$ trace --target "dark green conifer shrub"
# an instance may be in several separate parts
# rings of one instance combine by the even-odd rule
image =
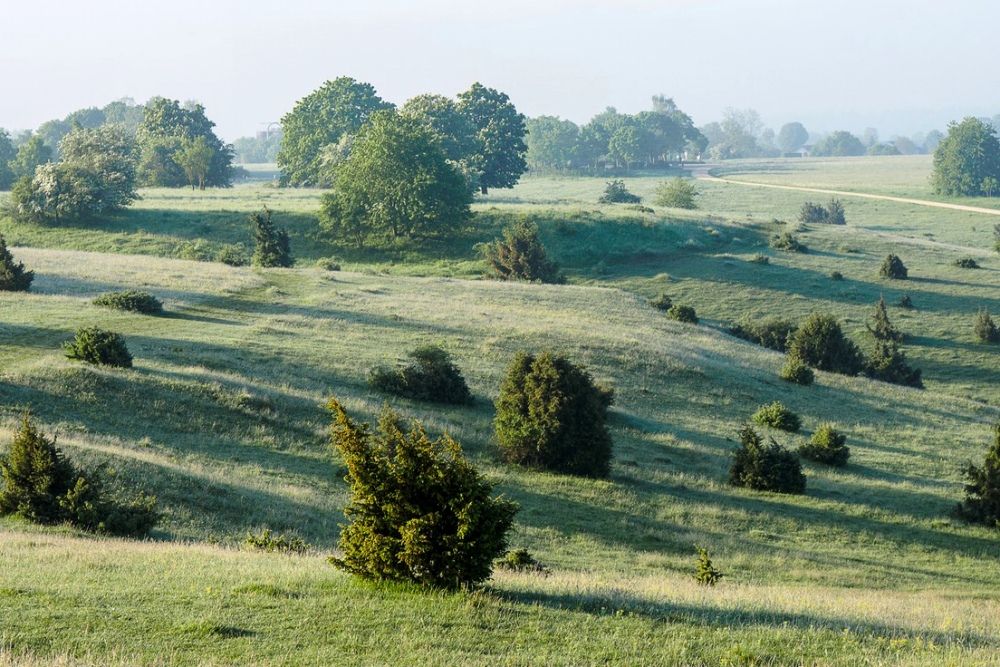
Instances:
[[[162,312],[163,308],[161,301],[149,293],[137,290],[130,289],[122,291],[107,292],[100,295],[93,300],[93,304],[119,310],[148,314],[157,314]]]
[[[272,212],[265,206],[262,212],[255,212],[250,214],[251,232],[254,248],[251,263],[255,266],[267,268],[274,267],[291,267],[294,262],[291,255],[289,238],[285,229],[276,227],[272,219]]]
[[[489,275],[498,280],[550,283],[559,284],[565,282],[565,277],[560,270],[558,264],[550,259],[545,248],[539,239],[537,225],[525,219],[520,219],[503,229],[503,238],[477,246],[489,266]]]
[[[253,550],[275,553],[304,554],[311,548],[302,538],[296,537],[287,538],[284,534],[274,535],[270,529],[265,528],[258,534],[249,531],[244,541],[244,546]]]
[[[846,436],[838,432],[832,423],[824,423],[819,426],[809,441],[798,448],[799,455],[807,459],[834,466],[841,467],[846,464],[850,456],[850,449],[846,445]]]
[[[830,272],[830,276],[831,280],[840,281],[844,280],[844,278],[843,274],[839,271],[834,271]]]
[[[826,222],[829,214],[826,208],[820,205],[809,202],[805,202],[800,210],[799,216],[799,220],[804,223],[822,223]]]
[[[378,366],[369,373],[368,382],[373,388],[407,398],[447,404],[468,405],[474,403],[474,399],[458,367],[452,362],[449,354],[442,348],[432,345],[418,348],[407,353],[412,362],[402,367],[393,368]]]
[[[5,484],[0,493],[0,515],[18,515],[33,522],[45,524],[59,523],[67,518],[60,501],[75,484],[78,476],[76,470],[55,445],[55,440],[48,438],[37,430],[29,415],[25,414],[22,418],[21,426],[14,438],[8,454],[0,459],[0,470]]]
[[[733,461],[729,470],[728,480],[731,485],[764,491],[794,494],[805,493],[806,478],[801,469],[801,465],[797,457],[772,439],[766,445],[748,423],[739,433],[740,445],[733,451]]]
[[[102,479],[100,470],[93,473],[78,469],[69,462],[55,445],[54,439],[49,439],[38,431],[28,415],[24,415],[20,429],[11,445],[9,455],[0,458],[0,475],[5,483],[0,495],[0,515],[15,514],[37,523],[48,524],[68,522],[84,530],[105,534],[140,537],[148,534],[158,519],[155,499],[142,493],[130,500],[109,491]]]
[[[0,291],[25,291],[29,289],[34,277],[34,271],[25,270],[23,263],[15,261],[7,246],[4,236],[0,233]]]
[[[880,295],[880,300],[876,303],[871,323],[866,325],[867,329],[874,339],[881,341],[893,342],[898,343],[903,341],[904,335],[893,325],[889,319],[884,298]]]
[[[124,339],[120,334],[104,330],[97,327],[90,327],[77,330],[74,340],[64,343],[63,347],[68,358],[84,361],[92,364],[126,368],[131,368],[133,359],[126,346]]]
[[[987,307],[978,311],[977,318],[974,327],[974,334],[977,341],[981,343],[993,343],[1000,342],[1000,330],[992,319]]]
[[[517,509],[514,503],[490,496],[493,488],[463,456],[460,445],[446,435],[432,442],[418,422],[413,421],[407,434],[397,416],[386,406],[379,420],[379,434],[371,434],[367,423],[355,424],[335,398],[328,403],[334,417],[332,444],[344,460],[353,497],[344,512],[350,522],[342,528],[339,545],[343,555],[329,559],[334,566],[367,579],[404,581],[450,589],[481,583],[491,576],[493,561],[508,549],[507,536]]]
[[[530,572],[545,575],[549,575],[549,568],[540,562],[525,548],[519,548],[507,552],[502,558],[498,559],[494,562],[494,568],[517,572]]]
[[[879,271],[879,278],[890,279],[904,280],[908,278],[908,271],[900,258],[897,255],[889,253],[883,261]]]
[[[846,221],[844,208],[841,202],[837,199],[831,199],[828,203],[826,207],[827,216],[825,221],[827,224],[840,225],[845,225]]]
[[[648,302],[650,305],[655,308],[662,311],[669,311],[673,304],[671,297],[662,293]]]
[[[956,507],[956,514],[969,522],[984,524],[993,527],[1000,527],[1000,423],[992,425],[993,442],[986,452],[983,465],[978,467],[970,462],[964,472],[965,480],[965,499]]]
[[[801,426],[801,421],[800,417],[785,406],[780,401],[776,401],[770,404],[762,406],[752,415],[751,420],[755,423],[759,425],[790,432],[797,432]]]
[[[681,322],[693,324],[698,324],[699,320],[693,307],[684,305],[675,304],[671,306],[667,313],[668,318]]]
[[[904,293],[901,297],[898,304],[900,308],[910,309],[914,309],[914,306],[910,297],[908,294]]]
[[[623,180],[616,180],[608,181],[603,195],[599,198],[598,202],[603,204],[616,203],[637,204],[642,201],[640,197],[628,191]]]
[[[970,257],[966,257],[964,258],[960,258],[953,261],[952,265],[959,268],[974,269],[978,269],[980,267],[976,260]]]
[[[724,576],[722,572],[715,568],[706,549],[696,545],[694,546],[699,553],[696,573],[693,576],[698,585],[715,586],[721,579]]]
[[[919,388],[923,387],[920,370],[911,368],[906,362],[905,354],[899,347],[899,342],[903,340],[903,335],[889,320],[884,300],[881,296],[876,304],[871,323],[866,325],[872,339],[870,352],[865,361],[864,373],[875,380]]]
[[[796,325],[789,321],[779,318],[767,318],[759,320],[751,317],[747,317],[740,320],[726,329],[730,334],[743,339],[774,350],[782,352],[786,351],[789,338],[797,329]]]
[[[779,373],[779,377],[786,381],[804,386],[808,386],[813,384],[815,378],[813,370],[799,359],[795,358],[789,357]]]
[[[799,241],[797,237],[789,232],[773,236],[769,244],[772,249],[793,252],[804,253],[808,251],[808,247]]]
[[[521,352],[512,361],[502,385],[496,407],[495,429],[501,456],[508,462],[577,475],[604,477],[609,473],[612,454],[612,439],[606,424],[608,411],[613,399],[613,392],[596,384],[588,372],[562,356],[546,351],[536,356]]]
[[[864,358],[858,346],[845,336],[835,317],[814,312],[807,318],[796,332],[789,337],[788,354],[790,359],[796,359],[815,369],[849,375],[857,375],[864,367]]]

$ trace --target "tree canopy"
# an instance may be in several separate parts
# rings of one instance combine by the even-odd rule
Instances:
[[[232,148],[221,141],[214,133],[214,123],[206,117],[204,107],[196,103],[186,103],[183,107],[178,100],[155,97],[146,103],[143,122],[137,128],[136,139],[141,155],[139,174],[140,181],[147,186],[180,187],[198,181],[200,187],[230,187],[233,175],[232,161],[233,155]],[[198,143],[198,168],[192,168],[195,163],[192,145]],[[194,180],[188,174],[189,169],[196,176]]]
[[[471,216],[471,195],[465,178],[447,158],[437,135],[421,120],[390,110],[381,110],[372,115],[370,124],[361,128],[350,154],[334,171],[334,190],[322,197],[323,224],[335,237],[352,241],[360,247],[373,235],[396,237],[432,233],[448,233],[460,228]]]
[[[951,122],[947,134],[938,144],[934,152],[932,182],[935,191],[941,194],[965,196],[976,196],[985,193],[984,185],[991,185],[990,178],[1000,178],[1000,145],[992,125],[972,117],[967,117],[960,123]]]
[[[282,172],[281,184],[295,186],[315,186],[323,183],[323,167],[322,152],[324,147],[337,144],[343,136],[356,134],[369,120],[373,113],[382,110],[393,109],[394,105],[381,99],[370,84],[357,81],[349,77],[341,77],[325,83],[318,89],[298,102],[292,110],[282,118],[282,142],[277,157],[277,163]]]
[[[859,138],[847,131],[836,131],[826,137],[820,141],[813,147],[812,154],[816,156],[858,156],[866,154],[866,148]]]
[[[487,194],[489,188],[512,188],[527,169],[525,157],[527,149],[524,139],[526,134],[525,117],[518,112],[506,94],[476,82],[466,91],[458,94],[458,111],[466,117],[476,130],[476,135],[481,145],[479,152],[473,157],[473,166],[478,172],[482,194]]]
[[[790,122],[782,126],[779,131],[777,138],[777,144],[781,151],[785,153],[791,153],[801,148],[809,140],[809,134],[805,127],[799,122]]]

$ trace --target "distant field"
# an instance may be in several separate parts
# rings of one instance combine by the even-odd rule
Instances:
[[[495,191],[475,204],[478,215],[465,237],[362,250],[333,243],[315,230],[320,191],[281,190],[254,183],[223,191],[153,190],[122,218],[91,228],[45,228],[0,221],[17,257],[38,274],[30,294],[0,293],[0,443],[6,443],[26,407],[76,460],[110,463],[122,481],[141,484],[156,494],[166,515],[152,542],[137,544],[0,521],[0,665],[83,664],[857,665],[996,665],[1000,634],[1000,538],[996,530],[969,526],[948,516],[962,494],[961,467],[981,458],[1000,408],[995,388],[1000,349],[974,343],[971,324],[980,306],[999,314],[1000,260],[992,251],[992,221],[980,215],[845,198],[847,227],[797,224],[804,194],[701,181],[698,211],[596,205],[606,179],[528,177],[513,191]],[[403,415],[419,417],[432,433],[448,430],[504,494],[521,504],[514,539],[553,569],[550,578],[500,573],[482,593],[428,594],[407,587],[362,585],[335,571],[323,558],[334,549],[347,491],[341,467],[328,450],[325,400],[336,394],[359,419],[372,420],[386,399],[364,383],[368,369],[432,342],[451,351],[478,400],[472,409],[444,408],[391,399]],[[617,391],[612,424],[616,450],[611,478],[600,481],[537,473],[499,464],[492,440],[493,405],[506,364],[519,349],[564,351]],[[720,329],[745,315],[802,318],[813,310],[835,313],[859,342],[880,293],[892,305],[907,293],[917,309],[889,308],[910,362],[924,370],[925,392],[821,373],[814,387],[797,387],[777,379],[783,356],[726,336]],[[773,436],[794,448],[825,420],[847,432],[852,463],[839,472],[807,463],[808,494],[797,498],[732,489],[724,481],[736,430],[760,404],[780,400],[804,417],[803,434]],[[473,246],[522,213],[539,221],[543,240],[571,277],[568,286],[511,285],[479,280],[485,267]],[[267,271],[173,258],[186,243],[220,246],[245,239],[247,214],[265,204],[290,231],[297,269]],[[133,371],[96,370],[64,359],[58,347],[78,327],[94,323],[123,333],[137,361]],[[106,311],[88,302],[100,292],[127,287],[146,289],[165,300],[166,315],[149,317]],[[266,528],[303,537],[315,547],[310,556],[283,558],[238,550],[246,531]],[[678,325],[645,303],[660,292],[696,308],[703,325]],[[726,576],[715,590],[694,586],[695,543],[706,546]],[[887,252],[898,252],[911,271],[908,281],[879,281],[877,267]],[[767,239],[786,230],[797,234],[811,249],[803,255],[770,250]],[[662,174],[626,176],[627,187],[649,199]],[[829,185],[848,176],[832,161],[815,165],[817,183],[829,167]],[[957,269],[952,260],[974,256],[981,269]],[[313,268],[331,256],[349,271]],[[747,261],[760,252],[767,265]]]

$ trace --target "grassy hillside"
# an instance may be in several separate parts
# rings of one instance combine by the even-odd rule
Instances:
[[[848,228],[791,225],[803,196],[701,183],[700,210],[642,212],[595,204],[603,179],[530,179],[477,205],[481,214],[469,239],[357,253],[311,232],[316,193],[249,187],[215,193],[150,191],[140,208],[99,230],[26,228],[3,222],[18,259],[38,273],[30,294],[0,294],[0,442],[6,442],[26,407],[76,460],[111,463],[120,482],[140,484],[156,494],[166,515],[151,543],[128,543],[0,519],[0,663],[239,664],[990,664],[1000,640],[1000,542],[996,532],[948,518],[961,493],[961,465],[981,458],[999,405],[993,387],[998,350],[972,342],[972,320],[979,305],[995,306],[998,262],[988,254],[992,225],[956,212],[913,224],[909,207],[846,201]],[[404,586],[365,586],[335,571],[323,559],[335,546],[346,493],[342,470],[327,448],[325,400],[336,394],[357,417],[371,421],[386,398],[365,385],[367,370],[428,342],[445,345],[465,374],[478,403],[473,408],[444,408],[392,399],[394,407],[436,432],[446,430],[520,508],[514,539],[552,568],[551,576],[499,573],[484,592],[430,595]],[[612,476],[598,481],[531,472],[498,464],[491,436],[492,406],[506,365],[518,349],[564,351],[617,391],[612,426],[616,449]],[[802,317],[815,308],[839,315],[858,338],[880,292],[892,304],[906,291],[917,310],[890,309],[890,317],[907,333],[908,359],[925,370],[925,392],[821,373],[813,387],[792,386],[776,378],[784,357],[725,335],[717,328],[746,314]],[[806,463],[807,494],[797,498],[732,489],[724,483],[735,431],[759,405],[779,399],[804,417],[803,435],[773,434],[794,448],[822,421],[835,421],[848,436],[852,463],[837,471]],[[569,286],[510,285],[466,279],[482,271],[472,245],[521,212],[539,219],[545,241],[571,274]],[[263,202],[292,230],[301,269],[264,271],[108,251],[169,255],[183,242],[232,243],[245,233],[245,215]],[[123,333],[137,361],[131,371],[93,369],[65,359],[58,347],[78,327],[94,323]],[[115,313],[88,303],[101,291],[129,287],[146,289],[166,301],[162,317]],[[302,558],[262,555],[237,548],[248,530],[263,528],[303,536],[315,549]],[[660,291],[697,308],[703,327],[670,322],[644,301]],[[695,543],[705,546],[727,576],[716,590],[694,586]],[[904,257],[913,280],[897,283],[874,278],[881,259],[890,249]],[[801,255],[768,250],[769,235],[794,228],[812,251]],[[308,268],[309,260],[338,255],[353,272]],[[649,196],[659,177],[627,179],[630,189]],[[957,269],[950,261],[972,253],[985,269]],[[759,252],[771,257],[767,266],[746,261]]]

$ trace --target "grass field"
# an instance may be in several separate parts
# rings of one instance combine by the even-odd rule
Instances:
[[[140,484],[157,495],[165,517],[149,543],[96,539],[65,528],[41,529],[7,518],[0,525],[0,665],[77,664],[767,665],[995,664],[1000,639],[1000,541],[996,530],[965,525],[948,515],[962,495],[960,467],[981,459],[1000,406],[995,390],[999,350],[973,342],[972,323],[979,306],[999,312],[1000,259],[990,253],[993,221],[972,214],[845,198],[846,228],[794,223],[804,194],[701,182],[698,211],[641,211],[595,204],[605,180],[528,177],[517,188],[483,197],[467,237],[360,251],[333,243],[315,231],[319,193],[250,184],[223,191],[149,190],[133,211],[94,229],[0,225],[18,259],[38,273],[31,293],[0,295],[0,441],[6,443],[26,407],[76,461],[111,464],[121,483]],[[552,568],[550,577],[500,572],[482,592],[438,593],[359,583],[328,566],[347,497],[342,468],[328,450],[325,400],[335,394],[357,418],[372,420],[386,398],[366,387],[367,370],[429,342],[449,349],[478,399],[472,408],[446,408],[393,399],[396,409],[458,439],[478,466],[521,506],[513,539]],[[507,363],[519,349],[564,351],[617,391],[612,423],[616,457],[609,480],[576,479],[500,465],[491,439],[492,405]],[[925,391],[820,373],[814,387],[792,386],[776,378],[784,357],[725,335],[721,327],[746,315],[802,318],[813,310],[835,313],[858,341],[880,293],[893,305],[905,292],[917,308],[890,308],[890,318],[905,331],[908,360],[924,370]],[[791,497],[733,489],[724,483],[735,432],[759,405],[779,399],[804,417],[803,435],[773,434],[785,445],[796,447],[823,421],[834,421],[848,436],[852,462],[841,471],[807,463],[807,494]],[[511,285],[478,280],[485,268],[473,246],[522,213],[538,221],[546,244],[571,277],[567,286]],[[297,269],[264,271],[173,258],[186,243],[213,247],[246,240],[246,214],[266,204],[290,231]],[[58,347],[77,327],[94,324],[122,332],[137,361],[132,371],[94,369],[66,360]],[[100,291],[142,288],[165,300],[161,317],[116,313],[88,303]],[[306,556],[283,557],[240,550],[245,534],[265,528],[303,537],[314,546]],[[661,292],[697,308],[700,326],[671,322],[644,301]],[[695,543],[707,547],[726,577],[714,590],[694,586]],[[811,163],[811,179],[840,187],[852,170],[835,160]],[[897,252],[911,270],[909,281],[879,281],[877,267],[887,252]],[[767,248],[769,236],[786,230],[799,235],[811,252],[785,253]],[[660,175],[626,177],[630,189],[649,198]],[[913,177],[907,160],[899,172],[886,168],[887,191]],[[983,268],[959,269],[951,261],[973,255]],[[311,268],[330,256],[348,271]],[[747,261],[760,252],[768,265]]]

